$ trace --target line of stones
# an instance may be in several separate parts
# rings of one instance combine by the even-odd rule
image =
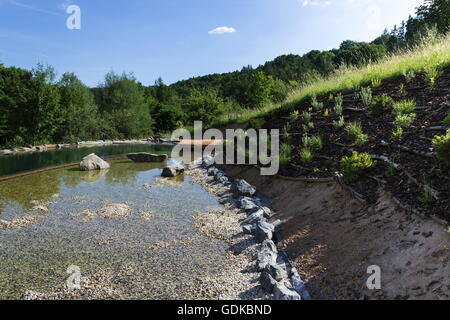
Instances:
[[[261,273],[260,280],[260,284],[265,291],[274,295],[275,300],[311,300],[304,283],[295,267],[292,266],[284,252],[279,252],[274,241],[280,238],[279,234],[277,231],[282,224],[282,220],[275,220],[276,213],[266,206],[263,205],[262,200],[256,197],[256,188],[244,180],[240,179],[231,179],[215,163],[214,158],[209,156],[202,159],[202,167],[207,170],[209,176],[213,176],[216,181],[230,188],[233,195],[233,203],[242,210],[246,212],[247,216],[241,223],[244,234],[254,235],[256,241],[260,246],[256,261],[256,269]]]

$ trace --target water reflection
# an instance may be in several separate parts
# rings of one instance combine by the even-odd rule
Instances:
[[[173,146],[167,145],[116,145],[74,148],[58,150],[53,150],[44,152],[24,153],[11,156],[0,156],[0,176],[9,175],[27,171],[50,167],[59,165],[79,162],[83,157],[91,153],[95,153],[102,158],[109,157],[123,156],[129,153],[142,152],[149,152],[159,154],[170,154]]]
[[[77,166],[64,169],[51,170],[7,181],[0,183],[0,214],[2,211],[2,203],[10,201],[13,201],[21,205],[25,210],[29,210],[33,205],[29,202],[34,200],[46,202],[50,200],[55,194],[59,194],[63,185],[73,189],[83,182],[90,183],[96,183],[102,180],[107,184],[112,186],[120,184],[125,185],[135,183],[139,172],[145,172],[157,169],[163,169],[167,163],[134,163],[128,160],[121,160],[119,161],[109,161],[113,164],[110,169],[106,170],[84,171],[80,171]],[[181,176],[176,179],[179,182],[183,182],[185,177]],[[161,173],[155,171],[155,177]]]

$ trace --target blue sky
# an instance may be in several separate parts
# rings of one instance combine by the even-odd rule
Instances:
[[[371,41],[387,27],[391,27],[411,15],[423,0],[125,0],[0,0],[0,62],[8,66],[13,65],[30,69],[39,62],[53,65],[59,73],[74,72],[89,86],[95,86],[103,80],[105,74],[111,70],[131,72],[145,85],[152,84],[160,75],[167,84],[198,75],[238,70],[245,65],[257,66],[282,54],[303,54],[313,49],[326,50],[337,47],[344,40]],[[65,26],[68,15],[65,10],[69,4],[77,4],[81,10],[81,30],[70,30]]]

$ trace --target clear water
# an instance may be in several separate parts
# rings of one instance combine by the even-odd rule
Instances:
[[[94,153],[103,158],[125,155],[129,153],[142,152],[147,152],[159,154],[169,154],[172,149],[171,145],[140,144],[136,145],[113,145],[84,147],[66,148],[59,150],[52,150],[43,152],[21,153],[5,156],[0,156],[0,177],[14,174],[22,172],[35,170],[60,165],[79,162],[85,156],[91,153]]]
[[[8,221],[25,216],[43,215],[43,219],[23,228],[0,229],[0,299],[20,299],[27,290],[42,292],[52,292],[63,287],[68,276],[66,272],[69,265],[80,266],[82,275],[91,278],[106,271],[114,275],[109,282],[123,294],[114,298],[133,299],[162,299],[189,298],[189,284],[193,279],[218,272],[225,261],[226,244],[197,234],[193,225],[194,211],[220,208],[217,198],[209,194],[200,186],[191,182],[189,177],[181,177],[175,180],[179,187],[167,186],[156,188],[143,188],[144,184],[155,185],[155,178],[160,176],[164,164],[134,163],[130,161],[112,161],[108,171],[80,172],[77,167],[52,170],[0,183],[0,219]],[[106,203],[127,203],[132,209],[132,215],[121,219],[111,219],[97,217],[85,222],[82,210],[99,210]],[[32,209],[35,201],[48,202],[48,212],[40,212]],[[129,276],[124,277],[118,270],[130,264],[134,269]],[[141,219],[139,211],[152,212],[150,221]],[[157,246],[162,242],[166,245]]]

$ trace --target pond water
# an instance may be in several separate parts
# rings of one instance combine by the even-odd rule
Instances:
[[[130,153],[141,152],[147,152],[159,154],[164,153],[169,154],[173,147],[172,145],[140,144],[135,145],[132,144],[128,145],[116,145],[94,146],[89,147],[87,146],[71,148],[66,148],[58,150],[51,150],[43,152],[22,153],[6,156],[0,156],[0,176],[10,175],[22,172],[35,170],[60,165],[79,162],[85,156],[91,153],[95,153],[102,158],[120,156]]]
[[[94,288],[83,298],[144,299],[166,299],[189,298],[191,279],[218,272],[225,262],[226,244],[220,241],[204,237],[196,232],[193,223],[194,212],[221,208],[217,199],[187,177],[168,180],[159,179],[164,164],[134,163],[128,160],[110,161],[112,167],[106,171],[81,172],[75,167],[47,171],[0,183],[0,299],[21,299],[27,290],[50,295],[64,289],[68,277],[67,268],[72,265],[79,267],[83,280]],[[116,205],[127,208],[123,216],[107,216],[104,209]]]

